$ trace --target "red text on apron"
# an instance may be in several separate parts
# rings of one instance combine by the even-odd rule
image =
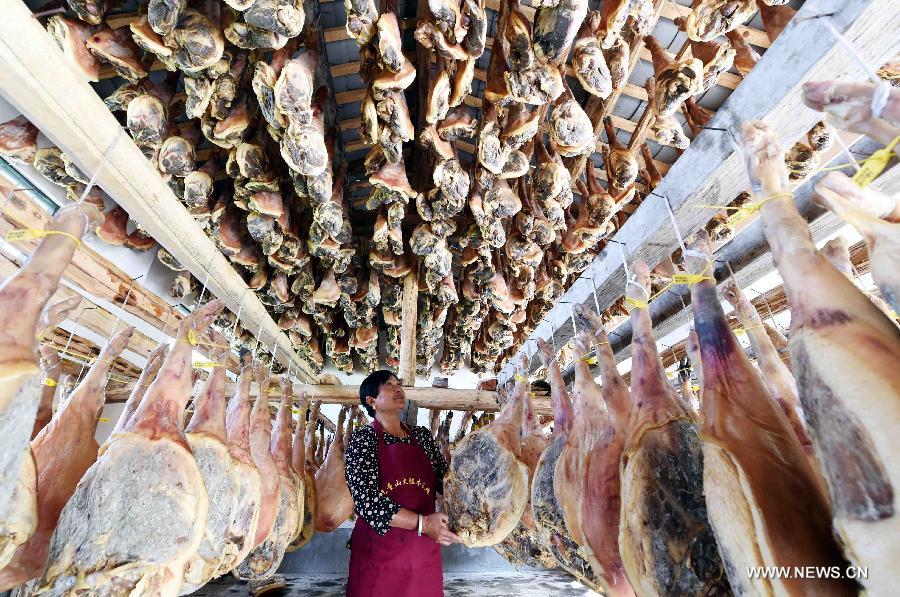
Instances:
[[[348,597],[437,597],[443,595],[443,586],[440,545],[426,535],[418,536],[416,531],[392,527],[382,537],[361,517],[357,517],[351,539],[351,551],[347,592]],[[404,427],[414,445],[402,443],[385,444],[383,427],[376,419],[371,423],[377,434],[381,491],[400,505],[424,516],[435,512],[435,476],[430,460],[408,429]]]

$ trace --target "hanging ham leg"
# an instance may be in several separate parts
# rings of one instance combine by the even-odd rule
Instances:
[[[120,594],[132,592],[176,595],[182,583],[185,564],[201,544],[207,518],[208,498],[202,476],[181,429],[182,414],[191,391],[191,339],[201,334],[211,325],[223,304],[214,299],[182,320],[175,344],[131,420],[86,473],[62,511],[50,545],[48,564],[38,590],[53,594],[72,591],[88,594]]]
[[[308,470],[314,475],[318,468],[318,466],[315,461],[315,455],[317,447],[317,440],[316,431],[318,427],[318,423],[321,406],[321,401],[315,401],[311,408],[306,431],[305,442],[305,456]]]
[[[844,197],[854,205],[868,214],[894,223],[900,223],[900,196],[890,196],[875,190],[869,187],[861,188],[842,172],[831,172],[818,181],[818,185]]]
[[[723,289],[723,296],[735,310],[738,320],[748,336],[762,374],[762,379],[770,395],[781,407],[804,450],[808,453],[812,453],[811,441],[805,432],[805,425],[795,380],[789,369],[781,359],[762,324],[762,320],[754,306],[732,280],[726,283]]]
[[[516,567],[527,565],[551,569],[556,567],[557,563],[535,522],[529,501],[520,521],[509,535],[493,548]],[[518,383],[515,388],[513,399],[522,403],[521,435],[520,440],[522,461],[527,465],[530,475],[533,475],[541,456],[548,443],[542,432],[538,419],[533,413],[531,395],[528,384]],[[473,411],[467,411],[460,423],[457,442],[461,440]]]
[[[312,538],[315,532],[316,492],[315,478],[306,461],[306,447],[305,443],[306,425],[306,418],[309,412],[309,403],[304,395],[302,402],[299,415],[295,429],[292,444],[292,465],[295,471],[302,479],[303,515],[298,526],[298,534],[289,546],[287,551],[294,551],[306,545]]]
[[[56,349],[49,344],[44,344],[40,350],[41,354],[40,367],[43,373],[40,404],[36,416],[31,435],[32,440],[49,422],[53,417],[52,405],[61,372],[61,360]]]
[[[94,205],[85,203],[64,208],[56,214],[46,229],[58,232],[45,238],[18,272],[0,285],[0,340],[4,349],[0,361],[0,520],[13,520],[12,509],[36,516],[35,489],[35,463],[28,444],[40,400],[42,378],[36,353],[35,337],[45,305],[56,290],[63,273],[71,260],[77,244],[73,239],[80,239],[86,231],[95,227],[102,217]],[[19,545],[27,539],[34,527],[9,534],[0,534],[0,563],[5,563]],[[27,516],[17,515],[16,519],[25,520]]]
[[[880,117],[874,117],[872,110],[872,98],[876,86],[870,82],[815,81],[803,84],[803,101],[808,107],[828,114],[830,124],[837,128],[868,136],[885,146],[892,142],[900,133],[900,92],[892,88]],[[894,152],[900,157],[900,146],[895,146]]]
[[[260,473],[253,460],[251,449],[250,430],[251,405],[249,399],[252,374],[252,365],[249,352],[244,358],[235,393],[229,402],[226,414],[226,439],[232,467],[238,470],[240,485],[238,496],[238,503],[226,534],[238,549],[236,553],[224,557],[219,568],[214,576],[218,576],[229,571],[242,562],[255,546],[254,542],[260,514],[260,507],[262,498]]]
[[[854,183],[845,178],[833,177],[826,183],[820,182],[816,187],[817,199],[847,223],[853,225],[865,238],[868,249],[873,279],[887,301],[895,311],[900,311],[900,270],[897,257],[900,253],[900,224],[887,221],[871,215],[875,208],[871,206],[865,207],[871,196],[856,192],[848,187]]]
[[[281,440],[287,447],[280,446],[286,453],[287,466],[292,483],[292,489],[297,512],[295,524],[288,540],[286,550],[291,550],[291,546],[299,538],[303,528],[306,504],[304,487],[306,478],[304,467],[294,468],[294,457],[295,447],[293,443],[292,428],[293,424],[293,386],[288,375],[282,375],[280,379],[280,386],[283,398],[283,403],[287,404],[286,414],[287,420],[285,424],[287,429],[286,438]]]
[[[703,456],[693,416],[682,407],[667,379],[657,349],[647,308],[641,307],[630,311],[633,328],[632,353],[631,394],[635,408],[628,425],[621,467],[621,524],[619,534],[619,547],[627,575],[636,593],[641,595],[706,594],[730,593],[714,534],[708,523],[707,507],[703,496]],[[631,266],[637,281],[626,286],[626,295],[633,300],[645,302],[650,298],[649,269],[644,262],[636,262]]]
[[[291,462],[291,394],[288,380],[282,378],[281,390],[282,398],[274,427],[271,434],[270,453],[274,460],[277,488],[277,514],[271,531],[266,539],[249,554],[237,569],[238,576],[256,580],[269,578],[276,572],[282,561],[286,548],[294,537],[299,523],[298,498],[297,487],[294,480]]]
[[[228,531],[237,509],[241,481],[239,468],[233,467],[226,443],[226,427],[225,370],[224,366],[215,366],[193,402],[194,412],[185,431],[185,436],[190,446],[204,480],[210,502],[205,531],[200,547],[187,564],[181,589],[182,594],[192,593],[211,580],[226,558],[231,559],[241,548],[231,540]],[[231,351],[222,334],[214,333],[212,339],[211,356],[216,363],[224,363]]]
[[[167,355],[169,348],[169,344],[159,344],[150,354],[144,367],[127,400],[114,428],[109,437],[100,448],[101,454],[117,434],[123,431],[126,425],[138,408],[147,389],[154,380]]]
[[[706,279],[690,287],[695,326],[699,338],[704,379],[701,401],[703,428],[704,486],[709,516],[733,590],[738,594],[851,595],[855,593],[853,580],[801,578],[754,579],[745,571],[755,566],[836,566],[843,570],[846,564],[832,535],[828,503],[812,465],[782,409],[775,401],[729,327],[712,279]],[[688,272],[708,276],[712,257],[708,240],[702,231],[686,260]]]
[[[52,418],[52,404],[61,371],[61,361],[57,351],[51,344],[43,344],[40,349],[40,368],[43,374],[41,385],[41,397],[32,431],[31,437],[32,441]],[[36,335],[38,339],[43,338],[46,333],[67,319],[69,315],[80,303],[81,297],[76,295],[48,307],[39,321]]]
[[[493,545],[503,540],[513,529],[521,518],[528,501],[529,467],[520,459],[521,449],[520,439],[521,411],[514,401],[510,401],[494,422],[465,437],[456,447],[444,487],[451,529],[462,538],[463,543],[469,547]]]
[[[353,501],[346,481],[346,477],[344,472],[345,426],[349,429],[356,414],[356,409],[350,409],[349,416],[347,409],[343,408],[339,414],[333,443],[329,448],[322,464],[315,474],[315,482],[317,489],[317,502],[315,516],[315,532],[329,532],[334,530],[348,519],[353,510]],[[348,434],[345,439],[350,439]]]
[[[269,373],[263,364],[256,362],[253,369],[255,381],[258,385],[258,394],[251,413],[249,432],[249,443],[250,453],[259,472],[261,481],[261,497],[259,518],[253,544],[254,550],[267,539],[273,530],[279,507],[279,493],[280,489],[275,462],[270,450],[272,424],[269,414],[268,402],[269,384]]]
[[[854,267],[852,263],[849,251],[849,245],[846,238],[840,236],[827,241],[819,251],[832,265],[859,288],[865,291],[860,280],[856,277]],[[888,304],[881,298],[871,293],[866,293],[875,305],[886,314],[893,319],[892,310]]]
[[[96,460],[99,446],[94,438],[97,419],[105,401],[105,386],[111,365],[126,346],[132,335],[133,328],[128,327],[111,338],[78,386],[63,404],[54,418],[37,436],[31,444],[37,471],[37,527],[26,543],[20,546],[6,567],[0,571],[0,590],[7,590],[40,575],[46,561],[50,540],[63,507],[71,496],[82,476]],[[2,526],[15,525],[15,517],[7,517]]]
[[[900,438],[895,427],[900,414],[900,331],[871,301],[817,252],[806,224],[789,196],[768,199],[761,209],[765,233],[784,284],[792,314],[790,343],[794,373],[815,451],[829,490],[834,529],[844,545],[844,553],[856,566],[868,566],[869,577],[861,582],[869,592],[890,594],[900,581],[900,572],[889,555],[900,552],[900,517],[897,500],[900,469],[895,457],[900,451]],[[752,122],[743,126],[744,144],[754,193],[759,201],[787,190],[787,174],[782,151],[764,123]]]
[[[552,553],[561,567],[580,580],[593,576],[583,550],[569,535],[563,507],[556,493],[556,476],[563,467],[562,456],[570,435],[574,416],[571,404],[556,357],[546,343],[539,339],[538,346],[542,358],[548,371],[548,378],[551,388],[551,400],[554,418],[553,430],[548,447],[543,452],[533,475],[531,486],[531,506],[534,519],[543,536],[544,543],[548,544]]]
[[[597,573],[605,594],[624,597],[633,596],[634,592],[627,578],[619,551],[618,540],[620,520],[620,481],[619,466],[625,443],[625,435],[632,408],[628,389],[617,368],[615,358],[601,318],[580,304],[575,309],[581,317],[589,322],[593,331],[591,338],[601,371],[602,387],[598,388],[586,362],[580,361],[576,369],[575,391],[588,395],[595,405],[592,409],[601,416],[595,424],[597,430],[594,445],[587,454],[584,470],[584,496],[582,502],[582,529],[585,540],[593,555]],[[586,333],[582,341],[590,339]]]

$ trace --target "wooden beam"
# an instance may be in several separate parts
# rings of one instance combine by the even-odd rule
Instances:
[[[287,336],[279,328],[257,297],[198,225],[125,132],[91,87],[74,72],[58,47],[24,3],[14,2],[8,5],[0,22],[0,59],[5,67],[0,70],[0,91],[53,142],[75,160],[82,172],[96,174],[96,182],[137,222],[198,278],[209,280],[208,289],[234,312],[243,304],[241,321],[248,330],[261,330],[261,341],[267,346],[278,347],[278,358],[286,367],[289,363],[306,379],[314,380],[316,376],[296,354]]]
[[[495,397],[497,392],[485,390],[437,388],[427,387],[409,387],[404,389],[407,399],[415,401],[422,408],[463,411],[469,410],[497,412],[499,407]],[[320,401],[324,404],[346,405],[351,406],[359,404],[359,386],[310,385],[303,387],[303,391],[308,394],[310,401]],[[538,415],[551,414],[549,396],[534,396],[533,402]],[[108,402],[120,402],[127,398],[127,393],[123,391],[109,396]],[[235,383],[226,382],[225,392],[227,396],[233,394]],[[279,397],[270,395],[274,403]],[[295,388],[295,392],[299,397],[299,388]]]
[[[419,289],[418,270],[418,264],[416,263],[409,274],[404,278],[401,312],[400,350],[399,359],[398,375],[404,386],[414,386],[416,376],[416,354],[417,306]]]
[[[787,146],[802,137],[822,117],[802,105],[800,89],[804,81],[834,78],[859,71],[852,57],[838,45],[820,43],[830,35],[824,19],[808,19],[811,15],[830,14],[829,21],[860,52],[877,65],[895,56],[900,47],[900,37],[883,35],[883,31],[900,29],[900,13],[891,9],[890,0],[823,0],[803,7],[781,35],[779,43],[772,47],[721,108],[710,123],[710,127],[726,129],[738,134],[740,123],[755,119],[764,120]],[[663,197],[669,201],[682,237],[687,237],[706,224],[715,212],[701,207],[706,204],[721,205],[730,201],[748,185],[743,159],[735,150],[727,132],[706,130],[697,136],[649,199],[645,200],[614,236],[631,260],[642,259],[652,267],[673,251],[677,242]],[[621,295],[625,285],[625,274],[619,249],[603,250],[560,301],[594,308],[591,278],[596,286],[600,309],[606,309]],[[569,309],[556,304],[546,316],[551,326],[538,326],[529,339],[546,338],[549,327],[556,329],[556,345],[563,345],[571,336],[571,326],[562,325],[568,319]],[[505,381],[512,377],[512,366],[508,364],[501,373],[500,380]]]

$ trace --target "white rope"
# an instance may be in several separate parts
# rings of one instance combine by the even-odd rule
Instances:
[[[825,20],[825,25],[836,39],[849,53],[863,69],[875,85],[875,90],[871,102],[871,109],[874,117],[880,118],[889,98],[890,92],[890,85],[878,76],[876,72],[849,41],[845,36],[838,31],[830,20]]]

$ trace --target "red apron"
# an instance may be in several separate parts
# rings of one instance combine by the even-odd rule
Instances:
[[[392,527],[381,537],[362,516],[358,515],[351,538],[351,551],[347,592],[347,597],[439,597],[443,595],[443,584],[440,545],[425,535],[418,536],[416,531]],[[404,429],[413,441],[413,445],[403,443],[385,444],[382,425],[376,419],[371,423],[377,434],[381,490],[398,504],[424,516],[435,512],[435,475],[430,461],[422,448],[404,424]]]

